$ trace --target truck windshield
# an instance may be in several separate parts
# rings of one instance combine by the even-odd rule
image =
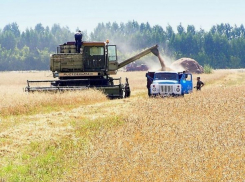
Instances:
[[[155,80],[177,80],[178,79],[178,75],[175,73],[156,73],[155,76]]]

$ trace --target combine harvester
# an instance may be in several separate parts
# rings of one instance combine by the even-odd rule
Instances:
[[[128,82],[128,78],[126,78],[125,84],[121,84],[121,78],[114,78],[109,75],[116,75],[118,70],[119,69],[133,62],[150,53],[152,53],[157,56],[159,55],[158,46],[156,45],[151,47],[128,59],[122,62],[118,63],[117,53],[117,49],[116,45],[110,45],[108,40],[105,42],[82,42],[81,52],[77,54],[76,49],[75,42],[68,42],[64,44],[57,47],[57,53],[50,56],[50,69],[52,72],[54,78],[58,78],[55,80],[43,80],[37,81],[27,80],[27,87],[25,88],[25,92],[45,91],[54,91],[77,90],[81,90],[91,88],[102,90],[109,98],[124,98],[129,97],[131,92],[130,87]],[[46,86],[30,86],[34,84],[46,84]]]

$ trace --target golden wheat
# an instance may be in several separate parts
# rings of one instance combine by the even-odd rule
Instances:
[[[0,103],[1,101],[0,109],[0,115],[5,116],[23,114],[37,110],[41,107],[46,106],[52,106],[52,107],[56,106],[65,105],[70,106],[83,103],[86,104],[97,101],[103,101],[107,100],[101,92],[91,89],[89,91],[85,90],[84,92],[78,92],[54,93],[56,94],[48,93],[28,93],[23,91],[27,85],[26,81],[28,78],[32,78],[32,80],[50,80],[54,78],[45,75],[49,75],[49,72],[3,72],[0,74],[1,78],[0,85]]]
[[[245,177],[244,169],[245,145],[244,141],[245,133],[245,87],[241,86],[235,88],[207,90],[197,93],[185,98],[155,99],[144,99],[140,98],[131,103],[128,113],[125,113],[124,118],[126,124],[113,130],[102,131],[95,136],[85,159],[81,160],[81,171],[76,180],[79,181],[80,176],[89,181],[97,180],[108,181],[242,181]]]
[[[99,92],[56,94],[26,94],[20,91],[25,85],[26,73],[18,73],[15,81],[12,73],[1,73],[1,76],[9,78],[9,81],[0,81],[1,93],[1,109],[2,118],[0,133],[0,155],[4,158],[0,160],[1,165],[8,164],[9,160],[16,164],[22,164],[20,159],[16,160],[16,155],[33,142],[44,143],[50,141],[57,147],[61,146],[61,139],[68,138],[76,147],[67,147],[64,159],[66,164],[71,165],[68,160],[74,159],[74,171],[67,173],[61,181],[243,181],[245,177],[245,142],[245,73],[226,70],[217,70],[212,74],[204,74],[200,75],[205,84],[201,92],[195,91],[191,94],[180,98],[147,98],[145,72],[119,72],[115,77],[128,77],[132,92],[132,98],[120,100],[108,100]],[[42,103],[44,108],[56,101],[61,107],[54,112],[48,111],[36,113],[32,115],[24,107],[37,107]],[[38,79],[43,76],[43,72],[38,76],[34,73],[27,73]],[[81,141],[86,139],[87,143],[86,151]],[[75,104],[77,107],[67,108],[67,104]],[[20,117],[16,116],[14,110],[18,110]],[[115,120],[118,120],[117,124],[113,124]],[[85,127],[85,123],[92,124]],[[194,79],[198,75],[193,75]],[[6,74],[12,77],[7,77]]]

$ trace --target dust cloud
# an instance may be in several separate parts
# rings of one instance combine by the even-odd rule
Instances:
[[[181,65],[175,65],[171,64],[176,60],[174,60],[166,56],[160,55],[160,54],[157,56],[158,60],[151,61],[152,64],[148,65],[149,69],[149,71],[174,71],[181,72],[185,70]]]
[[[145,56],[136,61],[138,65],[139,64],[145,64],[149,69],[149,71],[176,71],[181,72],[185,70],[181,65],[171,65],[175,60],[172,59],[166,56],[161,55],[158,49],[158,53],[155,54],[155,57],[153,54],[148,56]],[[121,60],[118,61],[120,62],[124,61],[132,56],[136,55],[138,53],[134,53],[135,48],[129,44],[125,43],[124,41],[119,38],[114,37],[113,39],[110,39],[110,44],[113,45],[117,45],[118,50],[120,53]],[[151,46],[144,48],[146,49],[155,45],[149,45]],[[123,56],[126,55],[128,56]]]

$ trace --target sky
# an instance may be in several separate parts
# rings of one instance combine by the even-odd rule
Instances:
[[[72,33],[79,29],[90,33],[97,27],[98,23],[107,23],[109,22],[126,23],[130,21],[137,21],[139,24],[148,22],[151,26],[158,25],[165,29],[169,24],[176,31],[178,25],[182,25],[186,30],[187,25],[194,25],[197,30],[203,29],[208,32],[212,26],[223,23],[228,23],[232,26],[240,26],[241,24],[245,25],[245,0],[161,0],[81,0],[31,0],[0,0],[0,29],[3,29],[7,25],[16,22],[22,32],[29,28],[34,28],[37,24],[41,23],[44,27],[48,26],[51,28],[53,24],[58,24],[62,27],[68,27]]]

